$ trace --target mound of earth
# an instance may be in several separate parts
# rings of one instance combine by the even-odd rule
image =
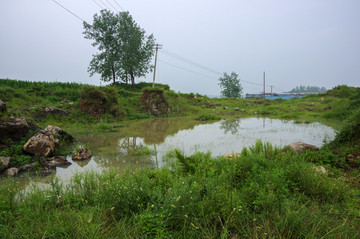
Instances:
[[[167,114],[167,113],[171,111],[164,97],[163,92],[162,90],[157,90],[153,89],[155,90],[143,90],[143,93],[139,100],[142,104],[147,112],[152,115],[155,116]]]

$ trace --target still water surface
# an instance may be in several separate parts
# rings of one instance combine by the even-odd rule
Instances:
[[[206,152],[210,150],[213,156],[218,156],[227,153],[240,152],[244,146],[247,147],[253,145],[259,138],[264,142],[270,142],[274,145],[281,146],[300,141],[318,146],[320,146],[326,141],[331,141],[335,136],[335,130],[323,124],[317,122],[313,123],[296,123],[293,121],[288,121],[264,118],[252,118],[221,120],[217,122],[203,123],[192,119],[176,118],[166,118],[164,119],[155,119],[126,122],[125,127],[117,129],[117,132],[80,135],[75,137],[90,149],[93,155],[92,159],[82,162],[73,162],[69,155],[68,160],[73,164],[67,168],[56,168],[56,175],[64,180],[69,179],[74,173],[89,170],[101,171],[105,169],[115,169],[121,171],[125,169],[133,169],[141,167],[148,167],[155,168],[163,166],[163,159],[165,154],[170,151],[175,149],[179,149],[187,155],[189,155],[197,151]],[[154,152],[147,155],[138,155],[146,147]]]

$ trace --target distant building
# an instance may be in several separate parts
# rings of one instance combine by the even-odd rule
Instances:
[[[310,94],[315,94],[313,93],[284,93],[280,94],[274,93],[266,93],[265,95],[265,99],[276,99],[280,98],[285,99],[300,98]],[[246,94],[245,98],[249,99],[258,98],[264,98],[264,94]]]

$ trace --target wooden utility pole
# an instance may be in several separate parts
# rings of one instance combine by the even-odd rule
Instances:
[[[263,97],[265,100],[265,71],[263,74]]]
[[[155,81],[156,69],[157,61],[157,57],[158,49],[161,49],[162,47],[163,46],[159,44],[155,44],[155,57],[154,70],[153,79],[153,83],[152,88],[154,88]]]

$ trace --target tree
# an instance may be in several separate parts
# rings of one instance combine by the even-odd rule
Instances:
[[[92,26],[84,21],[84,34],[86,39],[94,40],[92,45],[98,48],[99,52],[94,54],[89,66],[88,71],[92,77],[95,73],[101,74],[101,80],[106,82],[112,80],[114,84],[117,79],[121,80],[127,83],[130,78],[132,85],[135,85],[135,77],[141,77],[153,69],[149,62],[154,54],[153,49],[155,44],[155,40],[152,34],[148,36],[145,35],[145,31],[136,24],[129,12],[124,12],[114,13],[107,10],[101,10],[100,15],[94,14]]]
[[[226,73],[224,73],[224,76],[220,78],[219,79],[219,84],[221,88],[222,89],[221,94],[222,97],[226,97],[241,98],[241,96],[243,89],[240,83],[240,79],[238,79],[238,75],[234,72],[233,72],[229,75]]]

